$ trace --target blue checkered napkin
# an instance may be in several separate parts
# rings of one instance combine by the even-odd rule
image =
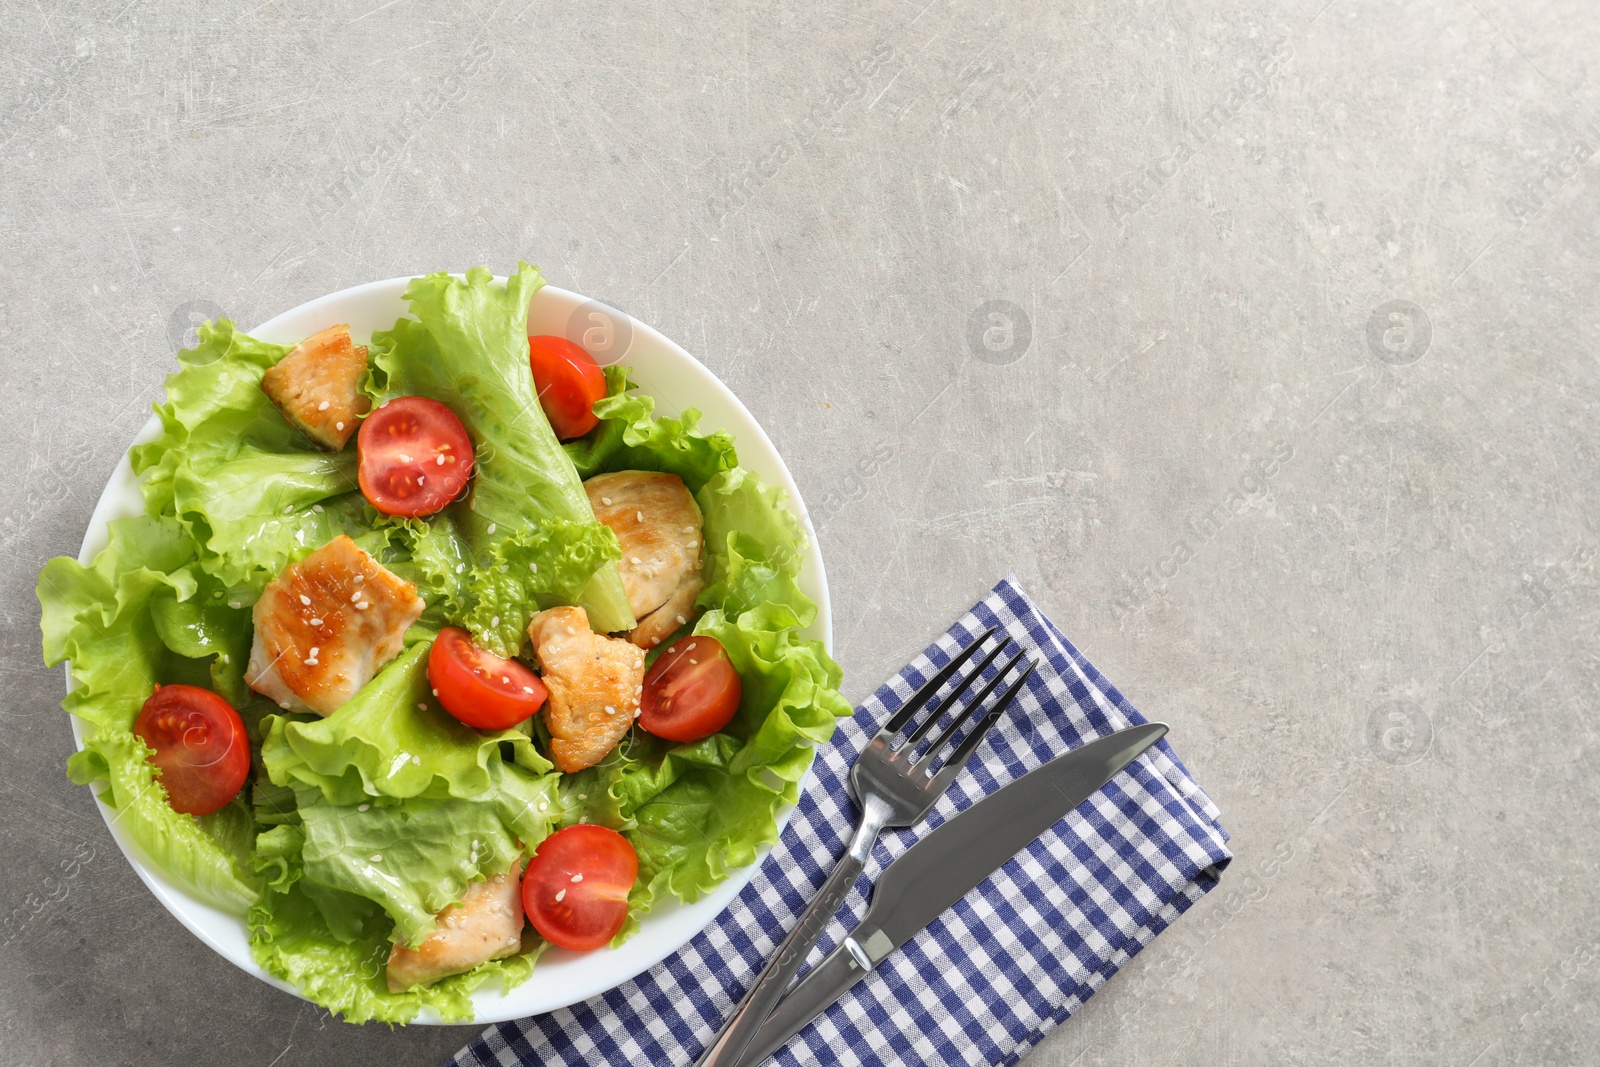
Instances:
[[[1216,808],[1163,740],[883,962],[776,1054],[777,1064],[994,1064],[1015,1062],[1210,888],[1231,857]],[[1145,720],[1032,604],[1013,578],[1007,578],[927,650],[861,705],[821,753],[794,815],[773,851],[729,908],[679,952],[635,979],[585,1003],[490,1028],[457,1055],[458,1067],[548,1064],[691,1064],[817,890],[843,849],[857,817],[846,784],[853,759],[877,728],[929,675],[988,626],[998,624],[1041,662],[1028,685],[925,822],[909,831],[886,831],[867,869],[809,962],[814,963],[862,919],[876,874],[929,830],[1020,775],[1092,738]]]

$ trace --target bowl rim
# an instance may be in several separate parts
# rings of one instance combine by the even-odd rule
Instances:
[[[641,919],[641,932],[672,917],[694,915],[673,921],[683,934],[661,936],[646,950],[633,953],[605,985],[596,987],[594,979],[566,985],[567,992],[540,1000],[528,997],[544,968],[567,954],[549,948],[529,981],[508,992],[492,981],[473,993],[474,1018],[454,1025],[484,1025],[559,1009],[586,1000],[638,976],[684,946],[708,926],[749,883],[792,817],[794,805],[786,805],[777,813],[774,841],[762,846],[750,864],[734,870],[727,879],[695,903],[662,902]],[[744,466],[748,466],[746,450],[753,444],[763,479],[785,490],[788,508],[801,524],[808,542],[802,556],[801,585],[817,605],[817,620],[801,633],[820,640],[830,656],[833,651],[832,617],[827,575],[814,528],[802,496],[785,461],[758,420],[713,372],[678,344],[649,325],[582,294],[545,283],[533,296],[533,303],[546,296],[581,308],[597,305],[626,319],[634,335],[628,352],[613,362],[626,363],[640,337],[659,347],[711,397],[696,396],[695,407],[713,398],[748,423],[733,434]],[[95,789],[95,803],[114,841],[147,888],[175,919],[216,953],[255,978],[313,1004],[291,984],[264,971],[249,954],[248,929],[244,921],[201,902],[171,880],[116,826],[117,812],[104,803]],[[153,413],[121,456],[91,514],[76,558],[86,567],[107,543],[107,522],[142,509],[128,509],[129,492],[138,497],[138,480],[131,468],[131,448],[160,436],[160,416]],[[403,309],[403,290],[417,275],[406,275],[360,284],[305,301],[244,332],[265,339],[286,330],[294,319],[357,300],[393,296]],[[217,934],[229,924],[245,934],[242,957],[238,945],[226,945]],[[424,1008],[411,1025],[446,1025],[432,1008]],[[75,716],[69,716],[74,742],[80,752],[84,744],[83,723]],[[70,661],[63,665],[68,693],[74,688]],[[708,413],[703,429],[724,429]],[[506,1007],[513,999],[532,1000],[533,1006]],[[803,790],[815,771],[815,762],[798,786]],[[622,952],[640,940],[636,937],[615,951]]]

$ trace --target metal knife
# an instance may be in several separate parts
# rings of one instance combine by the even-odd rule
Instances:
[[[737,1067],[755,1067],[884,959],[1060,819],[1080,805],[1167,732],[1165,723],[1149,723],[1120,730],[1085,744],[1022,776],[941,825],[895,860],[879,875],[866,916],[850,935],[797,983],[760,1027]]]

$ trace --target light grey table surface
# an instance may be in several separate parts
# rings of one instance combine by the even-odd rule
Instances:
[[[433,269],[537,262],[553,283],[605,299],[681,342],[743,398],[787,458],[820,529],[848,698],[866,694],[999,577],[1010,571],[1142,710],[1173,724],[1172,741],[1222,807],[1239,857],[1225,882],[1028,1058],[1038,1064],[1406,1062],[1475,1065],[1600,1062],[1595,737],[1600,671],[1596,555],[1600,15],[1591,1],[1499,0],[990,4],[878,0],[806,12],[791,4],[377,0],[241,4],[0,3],[0,539],[4,698],[0,732],[0,1063],[435,1065],[471,1030],[352,1028],[237,971],[180,928],[142,886],[61,764],[71,747],[59,672],[41,666],[34,578],[48,556],[75,552],[102,484],[157,398],[183,331],[218,310],[248,325],[347,285]]]

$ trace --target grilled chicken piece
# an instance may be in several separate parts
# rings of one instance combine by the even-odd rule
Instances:
[[[346,536],[340,535],[318,550],[288,566],[268,584],[254,607],[254,641],[246,680],[250,687],[291,710],[311,710],[326,716],[341,706],[402,650],[404,633],[426,607],[415,586],[391,573]]]
[[[590,628],[584,608],[559,606],[535,614],[528,629],[549,695],[545,713],[551,740],[551,754],[560,771],[571,773],[599,763],[627,732],[638,712],[644,672],[644,652],[629,642],[596,634]]]
[[[385,973],[390,991],[396,993],[470,970],[483,962],[512,955],[520,951],[524,916],[518,888],[522,865],[519,858],[509,871],[469,885],[460,903],[446,907],[437,915],[438,927],[415,949],[397,944],[392,949]]]
[[[358,427],[358,417],[366,413],[371,402],[360,389],[367,366],[367,348],[351,344],[348,324],[334,325],[301,342],[262,376],[261,388],[288,420],[324,449],[340,452]]]
[[[628,635],[631,642],[642,649],[649,650],[660,644],[696,616],[695,599],[704,587],[704,582],[699,573],[694,573],[684,579],[668,600],[653,612],[639,620],[635,629]]]
[[[684,586],[699,583],[702,566],[702,514],[679,476],[654,472],[624,471],[596,476],[584,484],[595,516],[615,533],[623,553],[618,565],[632,614],[641,621],[672,601],[678,608],[647,628],[644,637],[634,636],[634,643],[649,648],[651,639],[668,635],[677,627],[660,628],[680,614],[693,618],[693,597],[699,593],[698,586],[684,598]]]

